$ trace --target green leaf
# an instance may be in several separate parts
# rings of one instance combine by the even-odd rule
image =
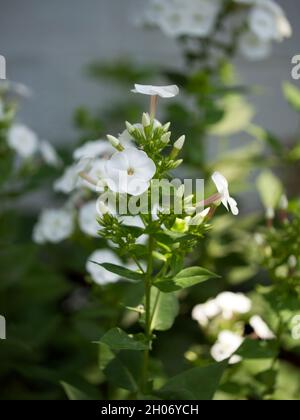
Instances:
[[[158,331],[165,331],[171,328],[179,311],[179,307],[178,300],[175,294],[168,294],[162,293],[154,287],[152,287],[151,292],[151,312],[152,316],[151,321],[151,329]]]
[[[257,187],[261,197],[261,199],[266,209],[267,208],[276,208],[281,196],[283,193],[283,187],[280,181],[273,173],[269,171],[265,171],[258,177],[257,182]]]
[[[229,95],[220,101],[220,106],[225,109],[225,113],[224,118],[210,129],[210,133],[214,135],[221,136],[227,136],[235,134],[240,132],[246,129],[251,122],[255,113],[253,108],[242,96],[236,95]]]
[[[123,350],[117,353],[114,352],[105,344],[100,343],[99,348],[99,367],[104,373],[110,383],[117,387],[126,389],[132,392],[137,392],[139,388],[139,380],[141,376],[143,353],[138,353],[134,351],[127,350]]]
[[[140,281],[144,278],[143,274],[136,272],[120,266],[114,264],[108,263],[103,263],[101,264],[93,261],[93,263],[94,263],[101,266],[106,269],[106,270],[118,275],[123,278],[129,279],[131,280]]]
[[[181,271],[174,277],[170,279],[161,279],[153,284],[157,287],[157,288],[166,293],[172,292],[193,286],[197,284],[202,283],[212,278],[217,278],[219,276],[201,267],[191,267],[185,269]]]
[[[86,394],[75,387],[65,382],[61,382],[62,387],[63,387],[66,394],[69,400],[75,401],[76,400],[91,400],[91,398],[86,395]]]
[[[170,379],[156,394],[166,400],[212,400],[217,389],[223,374],[227,366],[227,362],[224,362],[215,364],[205,367],[197,367],[186,371]]]
[[[288,102],[293,108],[295,110],[300,113],[300,90],[295,86],[289,82],[284,82],[283,85],[283,93],[285,97]]]
[[[273,341],[262,341],[250,339],[246,339],[237,351],[236,354],[240,356],[244,359],[273,359],[277,356],[278,352],[278,345]]]
[[[129,335],[125,332],[119,328],[113,328],[103,335],[100,342],[108,346],[112,350],[131,350],[140,351],[148,349],[147,345],[141,341],[134,340],[134,337]]]

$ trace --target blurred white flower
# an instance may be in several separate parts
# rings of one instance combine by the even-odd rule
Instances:
[[[222,4],[222,0],[152,0],[144,16],[144,22],[153,25],[157,25],[168,36],[173,37],[177,37],[185,35],[200,37],[205,37],[209,35],[213,28]]]
[[[161,86],[145,85],[135,84],[135,88],[131,92],[138,93],[153,96],[159,96],[162,98],[171,98],[176,96],[179,92],[179,88],[175,85],[165,86]]]
[[[73,212],[61,209],[58,210],[54,209],[47,209],[42,212],[37,223],[34,228],[33,233],[33,240],[37,243],[41,244],[46,242],[57,243],[62,241],[66,239],[72,235],[74,228],[74,221]]]
[[[254,331],[259,338],[263,340],[272,340],[276,338],[274,334],[270,329],[263,319],[259,316],[258,315],[251,317],[251,318],[249,322]]]
[[[122,193],[127,193],[136,196],[140,195],[146,191],[150,185],[150,181],[156,173],[156,167],[153,161],[149,158],[145,152],[132,148],[128,148],[121,152],[116,152],[106,163],[106,181],[109,187],[113,192]]]
[[[210,320],[220,314],[221,311],[215,299],[212,299],[203,304],[196,305],[193,309],[192,314],[192,319],[193,319],[198,322],[200,326],[205,327],[208,325],[209,321]]]
[[[57,153],[55,149],[49,142],[45,141],[41,141],[39,145],[39,149],[42,157],[47,164],[54,167],[57,167],[61,165],[61,160]]]
[[[239,50],[242,55],[248,60],[255,61],[263,59],[269,56],[271,52],[271,42],[260,39],[257,35],[250,31],[247,31],[240,35],[239,40]]]
[[[54,190],[57,192],[61,192],[67,194],[71,193],[72,191],[80,185],[80,182],[78,174],[78,168],[76,164],[74,164],[66,168],[63,174],[60,178],[55,181],[54,186]]]
[[[221,195],[222,196],[221,200],[223,205],[225,206],[227,210],[229,210],[229,206],[233,215],[237,215],[239,214],[239,210],[237,206],[237,202],[231,197],[230,196],[228,186],[228,182],[224,176],[218,172],[215,172],[212,177],[212,179],[215,184],[218,191]]]
[[[104,179],[105,179],[106,170],[105,169],[107,160],[102,158],[103,159],[95,159],[91,162],[91,166],[89,170],[87,171],[90,177],[94,179],[94,180],[98,182],[96,186],[90,183],[85,180],[80,181],[81,185],[94,191],[99,192],[103,191],[103,190],[105,183]]]
[[[79,211],[78,218],[79,226],[82,231],[83,232],[90,236],[95,237],[99,237],[98,232],[101,228],[101,227],[97,221],[97,217],[99,217],[99,213],[98,215],[99,210],[97,210],[97,202],[98,201],[94,200],[85,204],[81,207]]]
[[[225,319],[230,319],[236,314],[246,314],[251,310],[252,304],[251,300],[248,297],[241,293],[223,292],[216,297],[216,302],[220,309],[222,313],[222,317]]]
[[[241,336],[228,330],[223,330],[219,335],[217,341],[211,349],[211,354],[214,359],[218,362],[220,362],[230,358],[229,363],[233,364],[237,363],[241,361],[241,357],[234,354],[242,344],[244,340]]]
[[[13,149],[23,158],[29,158],[38,151],[39,143],[37,135],[30,129],[24,125],[16,124],[11,127],[8,133],[8,137],[7,141],[9,146]]]
[[[117,265],[122,265],[121,261],[111,250],[97,250],[90,256],[86,265],[86,269],[96,283],[100,285],[104,285],[117,282],[121,278],[116,274],[112,273],[95,263],[109,263]]]
[[[105,155],[111,156],[114,152],[114,149],[108,141],[104,140],[98,140],[94,141],[91,141],[86,143],[74,151],[73,156],[74,160],[79,160],[83,158],[94,158],[99,157]]]
[[[286,17],[284,12],[282,8],[272,0],[260,0],[250,12],[249,19],[249,26],[252,32],[258,36],[261,40],[267,41],[271,40],[280,41],[291,36],[292,34],[292,29],[290,24]]]

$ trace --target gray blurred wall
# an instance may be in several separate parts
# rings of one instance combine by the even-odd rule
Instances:
[[[77,105],[105,106],[112,97],[116,97],[118,93],[111,85],[101,86],[87,79],[83,70],[85,66],[95,59],[107,60],[116,57],[128,55],[136,58],[139,62],[162,63],[180,65],[180,54],[175,42],[167,38],[158,31],[145,31],[134,26],[131,22],[132,17],[137,9],[142,7],[148,0],[50,0],[0,0],[1,9],[0,18],[0,53],[7,58],[7,76],[13,80],[23,82],[33,89],[34,97],[24,103],[21,119],[37,131],[39,135],[56,143],[72,139],[75,134],[72,127],[72,112]],[[294,37],[280,45],[275,46],[272,58],[261,63],[247,63],[241,60],[238,65],[241,76],[246,83],[264,86],[264,95],[253,99],[258,109],[256,121],[286,137],[293,133],[298,123],[297,116],[292,113],[282,98],[280,88],[282,79],[290,79],[291,57],[299,52],[300,31],[298,23],[300,6],[299,0],[280,0],[294,27]]]

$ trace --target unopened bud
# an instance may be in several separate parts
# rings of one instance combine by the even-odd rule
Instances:
[[[174,148],[178,150],[179,152],[182,149],[185,142],[185,135],[181,136],[174,144]]]
[[[142,124],[145,128],[146,127],[150,126],[151,122],[151,119],[149,114],[147,113],[143,113],[142,120]]]
[[[288,208],[288,203],[289,205],[287,197],[284,195],[282,195],[279,202],[279,208],[282,210],[287,210]]]
[[[162,127],[165,132],[169,131],[169,130],[171,123],[169,122],[167,123]]]
[[[199,225],[202,224],[205,219],[209,213],[210,211],[210,207],[208,207],[208,208],[199,213],[195,216],[193,218],[191,222],[191,224],[195,225]]]
[[[132,124],[127,121],[126,120],[125,124],[128,131],[130,133],[135,130],[135,128]]]
[[[267,220],[273,220],[275,216],[275,212],[273,208],[270,207],[266,209],[266,216]]]
[[[295,269],[296,268],[298,263],[297,259],[295,255],[291,255],[288,260],[288,264],[291,269]]]
[[[122,145],[121,145],[119,140],[115,137],[111,135],[107,135],[107,138],[109,142],[110,142],[113,147],[120,151],[123,151],[124,149]]]
[[[180,166],[183,162],[183,159],[181,159],[176,161],[175,161],[173,165],[172,164],[173,169],[175,169]]]
[[[194,197],[194,195],[192,194],[184,198],[184,205],[192,205]]]
[[[163,134],[161,138],[161,140],[164,144],[168,144],[170,142],[171,132],[166,132],[168,133]]]

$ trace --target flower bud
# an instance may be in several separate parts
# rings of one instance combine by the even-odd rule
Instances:
[[[142,124],[145,128],[146,127],[150,126],[151,122],[151,119],[148,113],[143,113],[142,120]]]
[[[109,213],[109,209],[103,201],[99,200],[98,199],[96,207],[97,211],[98,212],[100,216],[102,216]]]
[[[289,205],[287,197],[284,195],[282,195],[279,202],[279,208],[282,210],[287,210],[288,208],[288,203]]]
[[[273,208],[270,207],[266,209],[266,218],[269,220],[273,220],[275,216],[275,212]]]
[[[171,132],[166,132],[168,133],[163,134],[161,138],[161,140],[164,144],[168,144],[170,142]]]
[[[133,132],[135,129],[135,128],[132,124],[127,121],[125,123],[127,129],[129,133]]]
[[[185,135],[181,136],[174,144],[174,148],[178,150],[179,152],[182,149],[185,142],[185,137],[186,139]]]
[[[173,165],[172,166],[173,169],[175,169],[180,166],[183,162],[183,159],[181,159],[176,161],[175,161]]]
[[[199,213],[195,216],[193,218],[191,222],[191,224],[196,225],[200,225],[202,224],[209,213],[211,209],[208,206],[208,208]]]
[[[119,140],[115,137],[111,135],[107,135],[107,138],[109,142],[110,142],[113,147],[120,151],[123,151],[124,149],[122,145],[121,145]]]
[[[291,269],[295,269],[296,268],[298,263],[297,259],[295,255],[291,255],[288,260],[288,264]]]
[[[165,132],[168,132],[171,124],[169,121],[168,123],[167,123],[162,127]]]

